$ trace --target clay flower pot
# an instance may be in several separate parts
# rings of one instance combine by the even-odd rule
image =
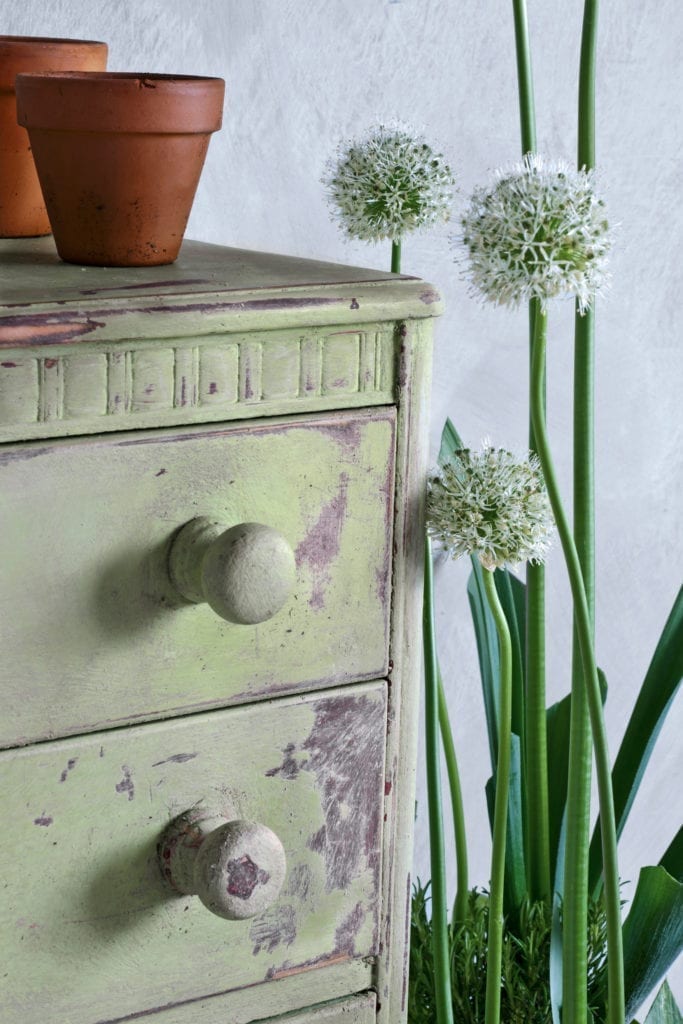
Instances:
[[[17,109],[19,122],[27,128],[59,256],[67,262],[106,266],[142,266],[172,263],[177,257],[212,132],[221,127],[225,81],[217,78],[107,72],[103,73],[22,74],[17,78]]]
[[[106,69],[107,45],[102,42],[67,39],[14,36],[0,36],[0,237],[23,237],[49,234],[51,229],[36,172],[28,136],[25,129],[17,124],[15,85],[16,75],[22,72],[72,70],[96,71]]]

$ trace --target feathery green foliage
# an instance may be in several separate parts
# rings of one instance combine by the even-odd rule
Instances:
[[[549,1024],[551,1017],[548,967],[551,921],[548,903],[524,900],[514,930],[506,923],[503,942],[501,1024]],[[488,894],[482,890],[474,889],[469,893],[467,917],[461,925],[449,928],[453,1013],[459,1024],[481,1024],[484,1018],[488,937]],[[419,879],[413,890],[411,918],[410,971],[408,997],[408,1024],[435,1024],[435,1017],[431,923],[428,911],[429,883],[423,887]],[[605,915],[601,901],[592,900],[589,905],[588,934],[588,998],[594,1024],[603,1024],[605,1017],[606,989],[605,968]]]

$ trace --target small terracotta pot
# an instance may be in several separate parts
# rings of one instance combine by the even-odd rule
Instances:
[[[106,68],[108,46],[103,42],[68,39],[14,36],[0,36],[0,237],[23,237],[49,234],[51,229],[36,172],[28,136],[25,129],[17,124],[15,78],[18,73],[69,70],[99,71]]]
[[[20,74],[17,79],[17,108],[19,122],[27,128],[59,256],[67,262],[106,266],[138,266],[168,264],[176,260],[212,133],[221,127],[225,81],[215,78],[129,73]]]

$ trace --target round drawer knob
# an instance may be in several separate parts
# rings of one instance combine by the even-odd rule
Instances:
[[[284,849],[276,834],[265,825],[247,820],[229,820],[213,818],[194,820],[189,816],[182,816],[171,823],[162,836],[158,848],[159,859],[162,873],[173,889],[185,895],[197,895],[203,904],[215,915],[230,920],[246,919],[259,914],[276,900],[285,878],[286,860]]]
[[[206,602],[223,619],[236,624],[255,624],[272,618],[288,600],[295,583],[295,560],[293,551],[285,538],[275,529],[259,523],[242,523],[225,530],[225,526],[203,516],[188,522],[176,535],[169,554],[169,572],[172,583],[182,596],[195,603]]]

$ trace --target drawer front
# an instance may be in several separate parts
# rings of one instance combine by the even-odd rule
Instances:
[[[374,993],[367,993],[331,1004],[306,1011],[294,1013],[285,1017],[270,1018],[261,1024],[371,1024],[375,1019],[376,998]]]
[[[367,992],[304,1009],[265,1018],[261,1016],[262,1001],[257,998],[251,1008],[243,1011],[236,1007],[232,996],[217,996],[164,1010],[147,1018],[149,1024],[222,1024],[374,1024],[376,1017],[376,996],[374,992]]]
[[[328,964],[334,983],[327,995],[351,994],[370,984],[368,959],[377,953],[386,704],[384,683],[364,683],[316,695],[289,698],[55,742],[0,755],[2,787],[11,800],[0,844],[4,875],[1,1021],[13,1024],[95,1024],[232,991],[255,1012],[238,1020],[258,1019],[257,1008],[271,1014],[283,1007],[260,995],[298,979],[296,1007],[321,1001],[325,993],[323,977]],[[267,908],[248,920],[226,920],[211,913],[195,895],[184,896],[171,890],[159,866],[158,844],[165,827],[186,812],[261,822],[280,838],[287,864],[282,891]],[[260,884],[262,871],[255,854],[251,865]],[[342,986],[345,966],[348,970],[348,988]],[[365,984],[359,984],[359,967],[365,971]]]
[[[6,446],[0,450],[0,565],[0,625],[3,654],[2,696],[6,712],[0,731],[0,745],[5,746],[292,691],[378,677],[387,672],[395,413],[388,408],[220,429],[190,428],[181,434],[159,431],[36,445]],[[170,546],[181,525],[203,516],[225,525],[258,522],[281,532],[295,562],[293,591],[274,617],[255,625],[236,625],[221,618],[205,603],[191,604],[171,586],[167,566]]]

